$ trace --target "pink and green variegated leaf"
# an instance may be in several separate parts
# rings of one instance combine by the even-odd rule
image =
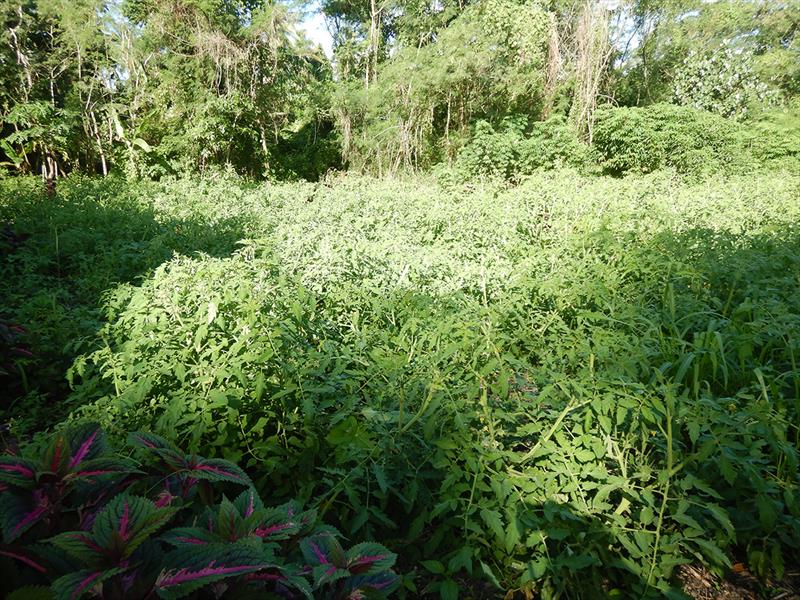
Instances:
[[[2,527],[4,542],[9,543],[14,541],[47,516],[50,512],[51,508],[43,494],[36,492],[23,496],[8,492],[0,496],[0,523]]]
[[[106,549],[97,544],[90,532],[76,531],[62,533],[50,538],[46,541],[75,558],[88,565],[96,564],[100,564],[106,555]]]
[[[281,506],[265,510],[260,518],[260,522],[254,533],[263,539],[277,541],[308,534],[313,528],[316,522],[316,511],[302,511],[299,503],[291,502]]]
[[[88,569],[75,572],[61,577],[55,580],[51,586],[54,600],[78,600],[93,591],[104,582],[113,577],[123,572],[125,568],[114,568],[106,570],[94,570]]]
[[[308,515],[301,512],[289,514],[281,507],[267,510],[262,512],[259,521],[253,532],[256,536],[268,541],[275,541],[286,540],[300,535],[306,523]]]
[[[252,487],[252,482],[245,472],[236,465],[228,461],[221,459],[209,459],[193,456],[190,457],[186,466],[186,474],[192,477],[213,482],[226,481]]]
[[[267,541],[277,541],[289,539],[298,534],[299,528],[296,523],[283,521],[281,517],[274,519],[269,519],[257,526],[252,532],[260,538]]]
[[[260,512],[264,510],[264,505],[257,492],[253,488],[249,488],[240,494],[233,502],[238,512],[243,518],[248,519],[253,516],[256,512]]]
[[[169,522],[178,509],[171,507],[157,508],[150,499],[124,494],[120,494],[110,501],[108,505],[97,516],[92,527],[92,536],[97,545],[106,548],[120,548],[123,559],[129,557],[147,538],[155,533]]]
[[[322,566],[328,568],[332,567],[345,569],[347,561],[345,554],[340,544],[332,534],[326,533],[321,533],[303,539],[300,543],[300,548],[307,565],[313,567]]]
[[[264,539],[277,541],[308,534],[313,530],[317,520],[317,513],[313,510],[302,511],[299,502],[292,501],[267,511],[260,526],[255,534]]]
[[[348,588],[350,591],[348,598],[386,598],[397,589],[400,583],[400,577],[390,570],[385,572],[368,575],[360,575],[352,577],[348,582]]]
[[[97,424],[90,423],[82,425],[71,430],[67,434],[69,440],[71,457],[68,465],[69,469],[73,471],[82,467],[82,463],[95,459],[108,452],[109,448],[105,434]]]
[[[198,546],[177,548],[165,558],[172,568],[162,571],[155,584],[155,589],[159,597],[169,600],[180,598],[208,585],[225,579],[241,577],[275,567],[276,566],[266,561],[257,547],[246,544],[231,544],[224,546],[217,545],[206,547]]]
[[[235,506],[225,497],[223,497],[217,511],[217,522],[215,530],[218,537],[225,541],[233,542],[247,535],[249,532],[245,530],[243,517],[239,513]]]
[[[37,475],[37,469],[35,463],[29,460],[14,456],[2,456],[0,459],[0,481],[12,486],[30,489],[36,485]]]
[[[41,467],[42,471],[50,472],[62,475],[68,471],[70,462],[72,458],[70,444],[66,434],[62,432],[54,435],[50,444],[44,454],[44,458]]]
[[[87,481],[91,481],[100,478],[116,476],[138,472],[133,462],[127,459],[120,457],[102,457],[81,462],[64,477],[65,480],[74,480],[78,479]]]
[[[25,548],[3,544],[0,547],[0,556],[4,556],[12,559],[40,573],[45,574],[48,572],[48,568],[40,558],[30,552]]]
[[[214,535],[207,530],[197,527],[180,527],[165,532],[159,537],[165,542],[176,547],[185,545],[196,546],[200,546],[210,544],[218,541]]]
[[[298,502],[293,500],[276,508],[288,517],[292,518],[300,527],[299,534],[303,535],[310,534],[317,524],[317,513],[315,509],[302,510],[302,505]],[[328,531],[334,535],[340,535],[332,526]]]
[[[313,588],[316,590],[330,585],[335,582],[350,577],[351,575],[348,570],[329,565],[319,565],[312,569]]]
[[[146,448],[150,455],[157,458],[161,464],[160,466],[168,472],[181,472],[186,470],[188,465],[187,457],[175,449],[169,448],[154,447],[152,448]]]
[[[163,449],[176,450],[175,446],[165,439],[160,436],[146,432],[133,432],[128,434],[128,440],[129,444],[148,450]]]
[[[396,555],[377,543],[362,543],[354,546],[348,550],[346,554],[348,570],[354,574],[358,574],[369,575],[389,570],[395,563],[396,559]]]

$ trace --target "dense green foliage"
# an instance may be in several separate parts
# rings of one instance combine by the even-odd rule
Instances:
[[[607,103],[639,107],[671,101],[739,120],[755,119],[765,107],[789,107],[800,90],[799,11],[796,3],[773,0],[588,2],[584,0],[478,0],[428,3],[392,0],[323,0],[319,4],[333,35],[333,57],[327,57],[302,34],[300,7],[260,0],[25,0],[0,4],[0,163],[9,169],[54,178],[67,172],[99,173],[124,172],[129,178],[183,175],[226,165],[251,178],[317,180],[329,170],[344,167],[379,174],[425,169],[440,163],[451,164],[476,133],[485,139],[491,130],[511,132],[506,124],[526,122],[533,131],[553,117],[559,119],[558,135],[592,142],[597,106]],[[581,161],[563,147],[554,154],[550,143],[524,150],[521,171],[558,161],[573,164]]]
[[[602,169],[612,174],[631,172],[650,172],[667,167],[695,178],[713,173],[737,174],[774,171],[777,175],[783,168],[795,172],[800,166],[800,113],[788,111],[767,111],[746,124],[740,124],[707,112],[666,104],[642,108],[602,109],[598,111],[592,145]]]
[[[724,47],[704,54],[692,53],[684,59],[682,66],[676,71],[674,79],[674,94],[678,103],[715,113],[725,117],[742,118],[753,108],[769,101],[769,89],[766,84],[757,80],[753,72],[752,57],[730,47]]]
[[[4,492],[0,505],[0,520],[5,544],[0,548],[0,555],[17,566],[4,583],[5,589],[17,590],[7,598],[45,598],[77,600],[87,596],[109,599],[241,598],[245,597],[350,599],[360,597],[385,598],[399,585],[399,579],[390,569],[396,556],[378,544],[364,543],[345,551],[337,539],[342,536],[333,528],[318,525],[315,511],[305,511],[295,502],[267,509],[246,474],[229,461],[187,455],[162,437],[140,432],[128,435],[129,445],[140,449],[141,464],[111,449],[102,430],[92,423],[58,432],[42,448],[28,447],[0,456],[0,483]],[[221,484],[237,491],[233,502],[214,492]]]
[[[254,177],[314,178],[339,162],[335,140],[331,139],[332,120],[326,109],[332,67],[325,58],[296,29],[297,16],[283,5],[257,2],[142,0],[107,3],[100,0],[35,0],[28,2],[3,2],[0,8],[3,26],[0,50],[0,83],[0,147],[7,163],[24,172],[41,172],[49,178],[73,170],[105,174],[114,168],[131,176],[151,176],[206,170],[211,165],[227,164]]]
[[[543,122],[535,122],[529,127],[526,118],[506,118],[496,130],[487,121],[480,121],[476,124],[474,134],[470,142],[461,149],[451,169],[439,169],[444,178],[452,177],[460,181],[468,181],[478,178],[484,178],[509,181],[518,181],[539,169],[550,169],[563,166],[570,166],[578,168],[591,167],[594,161],[590,148],[579,140],[574,130],[561,119],[555,117]]]
[[[158,433],[182,470],[199,455],[240,464],[260,495],[277,503],[298,500],[339,528],[350,545],[380,540],[399,555],[405,573],[399,594],[442,598],[681,597],[686,564],[724,576],[736,560],[768,587],[799,561],[798,454],[800,450],[800,204],[800,3],[777,0],[325,0],[296,3],[235,0],[0,0],[0,433],[28,441],[25,459],[0,459],[6,537],[22,521],[35,554],[49,545],[35,530],[73,536],[56,515],[85,490],[69,464],[42,453],[46,432],[99,423],[119,449],[128,430]],[[105,557],[85,554],[89,583],[61,564],[56,596],[91,590],[114,599],[133,581],[146,596],[197,592],[186,566],[165,580],[191,584],[173,593],[163,589],[162,537],[130,550],[144,570],[119,562],[120,541],[84,522],[83,534]],[[274,553],[299,592],[316,596],[371,596],[334,536]],[[134,487],[94,497],[111,517],[127,502],[148,519],[160,519],[138,472],[113,476]],[[234,580],[212,581],[200,593],[241,597],[239,585],[275,580],[260,568]],[[308,10],[324,18],[333,42],[328,55],[302,32]],[[250,537],[252,522],[225,500],[212,509]],[[215,547],[235,570],[262,563],[248,550]],[[216,559],[203,550],[196,571],[217,579]],[[197,520],[191,536],[221,542]],[[194,497],[178,516],[199,515]],[[16,553],[0,545],[4,566]]]
[[[737,124],[711,113],[665,104],[643,108],[602,109],[598,111],[593,141],[604,169],[613,174],[632,172],[647,173],[669,166],[680,173],[699,175],[717,172],[743,172],[761,167],[758,156],[747,145]]]
[[[2,292],[7,318],[28,328],[29,373],[45,366],[44,355],[79,356],[70,372],[74,417],[100,420],[113,434],[140,427],[170,435],[193,451],[239,461],[275,502],[296,498],[311,504],[352,539],[377,539],[429,572],[424,588],[448,599],[466,579],[481,578],[504,589],[534,590],[544,595],[592,596],[599,585],[635,596],[668,592],[678,564],[699,561],[723,571],[734,557],[743,557],[758,575],[778,574],[798,560],[800,530],[797,482],[800,312],[796,291],[800,252],[797,175],[718,178],[691,185],[664,173],[619,179],[586,177],[565,171],[534,175],[514,189],[464,187],[347,177],[320,184],[254,186],[223,177],[198,183],[185,180],[122,186],[120,180],[63,182],[55,199],[46,200],[21,180],[6,182],[1,207],[20,235],[29,235],[6,260]],[[36,399],[30,396],[10,412],[32,418]],[[89,336],[79,345],[49,347],[49,339]],[[41,289],[40,309],[31,308],[23,285]],[[25,270],[38,274],[33,282],[14,284]]]
[[[657,104],[646,107],[603,107],[596,112],[592,144],[585,144],[579,139],[575,130],[558,117],[529,125],[527,118],[506,118],[496,127],[483,120],[476,124],[472,138],[460,151],[452,165],[437,168],[441,181],[469,181],[477,179],[490,179],[517,182],[539,170],[569,165],[586,173],[603,172],[617,176],[629,173],[647,173],[667,168],[694,179],[716,173],[731,174],[800,169],[800,116],[794,111],[767,111],[745,125],[705,111],[668,104]]]

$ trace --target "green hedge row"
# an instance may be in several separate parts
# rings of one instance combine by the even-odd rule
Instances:
[[[529,175],[537,169],[570,166],[585,172],[599,172],[619,176],[630,173],[647,173],[666,168],[687,176],[698,177],[716,173],[743,174],[766,168],[771,169],[791,168],[800,165],[800,117],[791,111],[767,113],[758,120],[744,124],[693,108],[668,104],[658,104],[646,107],[608,107],[597,110],[591,145],[581,142],[574,129],[562,119],[555,118],[529,125],[525,119],[507,118],[496,127],[483,121],[476,124],[473,140],[464,147],[451,167],[441,170],[446,178],[462,181],[487,178],[514,181]]]

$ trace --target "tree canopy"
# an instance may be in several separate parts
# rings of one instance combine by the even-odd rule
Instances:
[[[103,173],[116,169],[133,176],[159,176],[225,165],[256,178],[316,178],[329,169],[344,166],[381,173],[424,168],[452,160],[472,137],[479,120],[497,125],[509,117],[524,117],[530,125],[558,115],[570,123],[579,139],[592,141],[595,108],[602,105],[642,106],[667,101],[741,119],[769,106],[794,104],[800,90],[800,4],[775,0],[527,0],[324,0],[319,6],[333,34],[334,56],[330,59],[305,36],[300,25],[304,7],[262,0],[4,0],[0,6],[3,24],[0,51],[0,158],[7,167],[51,177],[73,170]]]

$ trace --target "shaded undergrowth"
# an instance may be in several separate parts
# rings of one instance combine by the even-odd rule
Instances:
[[[800,532],[797,490],[800,304],[796,291],[800,262],[796,178],[736,178],[686,185],[663,174],[622,180],[584,179],[567,173],[540,176],[516,189],[446,192],[428,184],[345,179],[333,187],[287,186],[251,188],[229,181],[134,187],[131,207],[105,182],[86,182],[67,189],[64,216],[108,192],[109,214],[90,207],[65,230],[100,239],[90,251],[70,250],[66,270],[2,289],[10,318],[29,324],[32,340],[87,335],[84,346],[52,344],[63,365],[77,357],[68,375],[75,387],[66,405],[116,431],[143,427],[168,434],[194,450],[239,461],[271,497],[300,497],[355,539],[380,539],[400,554],[407,569],[422,572],[419,590],[451,597],[466,580],[482,579],[488,588],[554,597],[596,597],[599,589],[634,597],[679,594],[673,574],[680,564],[697,561],[724,573],[735,556],[764,578],[797,562]],[[41,237],[49,208],[32,194],[21,207],[7,197],[3,205],[17,229],[32,235],[3,267],[13,273],[41,273],[24,265],[53,265],[52,243]],[[64,280],[69,293],[55,306],[92,316],[79,326],[26,309],[25,289],[51,294]]]

